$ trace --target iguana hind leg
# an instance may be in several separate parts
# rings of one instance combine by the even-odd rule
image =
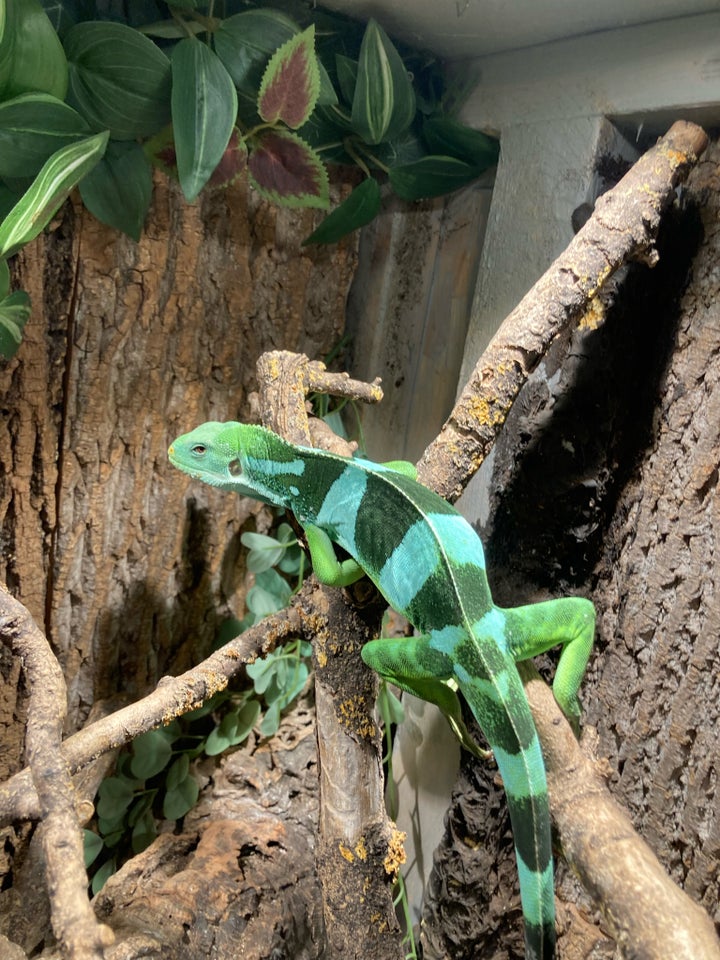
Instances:
[[[404,638],[382,638],[368,642],[362,649],[362,659],[386,681],[428,702],[435,704],[445,716],[454,732],[465,748],[477,756],[487,760],[493,753],[477,746],[464,722],[459,698],[452,680],[453,664],[448,655],[432,647],[429,636],[413,636]]]
[[[595,631],[595,611],[591,602],[585,598],[568,597],[503,610],[507,617],[506,637],[510,653],[517,662],[544,652],[557,645],[563,645],[553,684],[553,693],[562,710],[576,727],[579,720],[580,710],[577,695],[591,653]]]

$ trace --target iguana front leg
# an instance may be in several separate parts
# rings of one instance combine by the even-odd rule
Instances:
[[[314,572],[320,582],[329,586],[340,587],[348,586],[364,576],[364,569],[352,558],[348,558],[342,561],[338,560],[332,541],[326,532],[318,527],[310,524],[303,527]]]

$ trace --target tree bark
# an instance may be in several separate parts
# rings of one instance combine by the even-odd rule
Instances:
[[[493,455],[488,529],[484,530],[492,590],[499,604],[510,605],[573,592],[592,596],[600,616],[595,651],[581,689],[585,748],[599,757],[611,791],[672,878],[719,925],[720,804],[717,793],[720,656],[718,649],[719,592],[715,564],[718,533],[717,466],[720,459],[720,216],[720,147],[716,142],[690,176],[680,200],[666,216],[658,242],[659,262],[653,270],[634,265],[605,291],[594,321],[552,346],[541,377],[532,378],[515,403]],[[431,878],[432,896],[424,917],[426,957],[523,957],[514,863],[507,818],[493,767],[464,764]],[[613,956],[616,936],[624,957],[661,956],[660,927],[645,935],[644,949],[629,944],[611,914],[596,928],[596,908],[560,860],[556,887],[563,957]],[[698,957],[690,945],[672,943],[672,957]],[[635,878],[640,885],[650,877],[641,870]],[[549,657],[539,662],[553,675]],[[638,928],[650,916],[637,916]]]
[[[81,728],[91,705],[119,693],[133,701],[153,688],[164,673],[178,674],[206,657],[220,624],[231,613],[242,615],[246,580],[239,543],[243,525],[252,515],[261,530],[271,519],[263,508],[199,485],[168,466],[166,450],[173,437],[207,419],[251,419],[248,398],[256,386],[255,361],[266,349],[285,348],[320,357],[336,346],[344,329],[344,304],[356,261],[356,238],[331,247],[302,247],[321,214],[276,209],[239,184],[187,206],[176,186],[157,175],[152,207],[142,239],[137,244],[96,222],[76,201],[64,205],[48,232],[22,251],[13,265],[14,283],[30,292],[34,309],[18,354],[0,370],[0,558],[0,577],[26,606],[50,641],[68,683],[66,734]],[[0,931],[33,951],[48,937],[43,904],[25,901],[12,890],[42,888],[42,857],[27,849],[28,832],[23,826],[4,830]],[[1,780],[20,769],[24,737],[26,692],[18,661],[4,647],[0,653]],[[297,876],[314,876],[312,843],[298,840]],[[309,833],[316,813],[311,795],[303,808]],[[312,918],[304,925],[297,913],[298,941],[314,929]],[[265,915],[270,933],[285,929],[272,911]],[[261,858],[246,863],[249,887]],[[316,897],[300,884],[297,896]],[[336,183],[336,198],[347,189]]]
[[[92,703],[122,688],[131,696],[149,689],[166,670],[181,671],[203,656],[229,606],[242,602],[243,578],[236,568],[239,534],[227,536],[227,523],[243,520],[237,500],[197,486],[167,466],[166,448],[173,437],[203,420],[247,416],[247,396],[255,384],[255,360],[264,350],[282,346],[315,357],[329,351],[343,334],[345,298],[356,260],[353,242],[330,248],[300,246],[315,219],[311,211],[277,211],[239,184],[189,207],[174,186],[158,175],[148,227],[137,244],[98,223],[76,203],[64,206],[51,230],[18,256],[15,281],[32,295],[33,313],[18,355],[0,373],[3,402],[0,435],[0,530],[3,579],[44,629],[61,660],[69,686],[69,730],[76,729]],[[10,714],[23,707],[5,688],[4,724],[11,726]],[[14,752],[2,774],[10,773],[19,760],[16,734]],[[6,665],[8,686],[15,677],[13,664]]]

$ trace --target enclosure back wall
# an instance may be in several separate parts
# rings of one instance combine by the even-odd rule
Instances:
[[[259,200],[240,184],[189,206],[164,177],[157,176],[152,210],[139,245],[98,223],[76,203],[63,206],[49,233],[19,254],[15,281],[32,296],[33,313],[18,355],[0,373],[3,401],[0,434],[0,552],[3,578],[48,633],[69,681],[69,727],[76,727],[93,701],[121,689],[132,697],[149,688],[163,672],[183,670],[202,658],[225,611],[215,603],[233,600],[243,581],[234,561],[239,545],[239,501],[195,484],[185,508],[189,479],[167,467],[166,450],[171,437],[205,419],[248,415],[247,398],[253,388],[255,361],[263,350],[285,348],[321,358],[342,336],[347,291],[355,266],[355,240],[327,248],[300,246],[317,219],[308,211],[281,211]],[[0,777],[17,768],[22,741],[19,665],[2,652]],[[205,523],[209,510],[217,523]]]

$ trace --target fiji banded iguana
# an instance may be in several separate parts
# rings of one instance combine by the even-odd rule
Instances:
[[[291,510],[303,527],[316,577],[323,583],[344,587],[366,574],[393,608],[407,618],[419,634],[410,638],[372,640],[362,649],[363,660],[386,680],[440,707],[459,733],[464,734],[455,687],[460,689],[491,746],[504,783],[514,836],[525,925],[526,957],[547,960],[555,955],[553,872],[546,776],[537,733],[515,664],[559,644],[564,645],[553,684],[554,695],[566,715],[576,723],[580,712],[576,695],[592,648],[595,618],[593,605],[583,598],[562,598],[510,609],[496,607],[486,579],[483,545],[474,530],[450,504],[415,480],[415,467],[405,462],[378,464],[293,445],[264,428],[232,422],[208,422],[175,440],[169,449],[170,463],[191,476],[212,485]],[[342,547],[351,557],[339,562],[332,543]]]

